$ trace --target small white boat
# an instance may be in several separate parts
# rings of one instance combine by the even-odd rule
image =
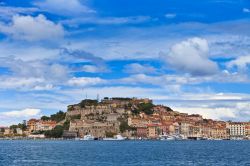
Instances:
[[[126,139],[126,137],[122,137],[122,136],[118,134],[119,135],[114,136],[114,138],[103,138],[103,140],[108,141],[121,141]]]
[[[216,138],[212,140],[220,141],[224,139],[219,138]]]
[[[173,136],[167,135],[161,135],[160,138],[160,140],[165,141],[172,141],[177,139]]]
[[[87,141],[94,140],[94,136],[93,136],[89,134],[87,135],[85,135],[82,140]]]

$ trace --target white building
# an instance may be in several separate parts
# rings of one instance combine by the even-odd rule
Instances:
[[[23,133],[22,129],[18,128],[16,128],[16,132],[18,135],[22,135]]]
[[[231,139],[241,139],[245,137],[246,136],[246,132],[245,125],[246,124],[242,123],[233,122],[229,124],[230,136]]]

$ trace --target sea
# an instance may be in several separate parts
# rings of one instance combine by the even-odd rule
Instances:
[[[65,141],[61,140],[57,141],[47,140],[0,140],[0,166],[169,166],[239,166],[250,165],[250,141],[170,141]]]

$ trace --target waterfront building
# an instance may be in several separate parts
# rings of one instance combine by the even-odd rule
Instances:
[[[24,134],[23,133],[22,129],[18,128],[16,128],[16,134],[20,135]]]
[[[137,137],[140,138],[147,138],[148,132],[147,126],[140,126],[142,127],[137,127]]]
[[[31,133],[34,131],[44,131],[51,130],[58,124],[54,121],[50,120],[47,121],[34,119],[30,119],[27,123],[27,127],[30,134]]]
[[[34,119],[30,119],[27,123],[27,127],[29,132],[37,131],[36,130],[37,125],[35,124],[40,120]]]
[[[190,124],[186,122],[181,122],[179,126],[180,128],[180,134],[185,136],[188,137],[189,135],[189,131],[190,133],[189,128],[190,130]]]
[[[246,133],[246,138],[249,139],[250,139],[250,122],[247,122],[245,125],[245,133],[246,131],[245,135]]]
[[[11,132],[10,128],[4,128],[4,135],[8,135],[12,133]]]
[[[169,134],[174,135],[179,135],[180,133],[180,125],[176,122],[174,123],[173,124],[169,126]]]
[[[189,137],[196,138],[201,138],[202,136],[202,126],[198,125],[190,125],[189,130]]]
[[[54,129],[57,123],[55,121],[47,120],[49,121],[40,120],[36,122],[36,130],[39,131],[45,131]]]
[[[244,123],[236,122],[232,122],[229,124],[230,134],[230,138],[233,139],[242,139],[246,136],[246,132],[245,125]]]
[[[213,127],[211,131],[211,138],[216,139],[228,139],[227,129],[223,127]]]
[[[161,131],[161,125],[159,124],[149,124],[147,125],[148,131],[147,135],[149,139],[150,138],[153,139],[158,138],[159,134],[160,136],[162,132]]]

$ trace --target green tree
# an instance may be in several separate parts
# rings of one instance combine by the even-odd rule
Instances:
[[[58,125],[53,129],[45,132],[45,136],[49,138],[61,138],[63,134],[64,129],[63,126],[59,125]]]
[[[150,115],[154,113],[153,109],[154,105],[151,103],[140,103],[137,107],[137,109],[134,109],[133,112],[135,114],[139,114],[140,112],[144,112],[145,114]]]
[[[82,100],[78,105],[82,108],[84,108],[86,106],[90,106],[94,105],[94,106],[98,105],[98,100],[86,99],[84,100]]]
[[[119,128],[122,133],[125,132],[125,131],[130,129],[130,127],[126,121],[122,121],[120,124]]]
[[[69,130],[70,125],[70,121],[68,120],[66,120],[63,125],[63,129],[65,130]]]
[[[19,128],[24,131],[24,130],[28,129],[27,128],[26,124],[20,123],[17,125],[17,128]]]
[[[42,116],[41,119],[41,120],[46,121],[50,120],[50,117],[46,116]]]
[[[1,128],[0,132],[5,132],[5,129],[3,128]]]
[[[16,129],[17,128],[19,127],[16,125],[11,125],[10,128],[12,130]]]
[[[16,133],[16,129],[19,128],[24,131],[25,129],[26,131],[27,127],[25,124],[20,123],[17,125],[11,125],[10,127],[11,131],[12,129],[14,133]]]
[[[15,134],[17,133],[17,129],[15,127],[13,130],[14,135]]]
[[[65,119],[66,115],[66,113],[62,111],[57,112],[56,114],[52,114],[50,117],[50,119],[54,121],[59,122]]]
[[[70,116],[70,120],[79,119],[81,119],[81,114],[77,114],[79,115],[74,115]]]

